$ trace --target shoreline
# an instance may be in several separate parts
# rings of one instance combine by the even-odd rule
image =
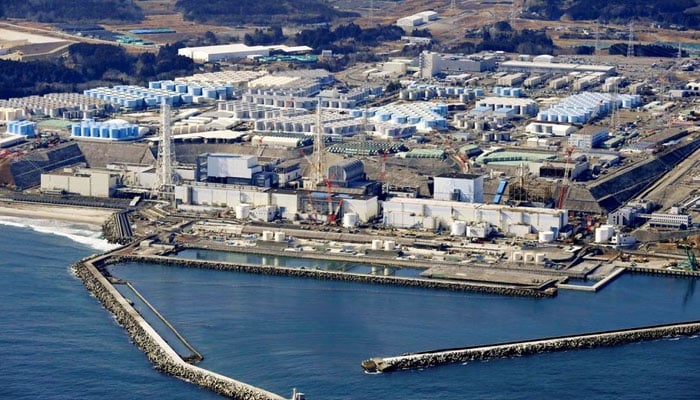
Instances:
[[[8,202],[0,202],[0,216],[14,217],[32,219],[58,220],[62,221],[87,224],[101,226],[114,214],[114,210],[84,207],[70,206],[58,206],[34,203]]]

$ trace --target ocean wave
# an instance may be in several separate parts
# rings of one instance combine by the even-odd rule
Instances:
[[[99,251],[105,251],[112,250],[120,245],[111,244],[101,238],[101,228],[97,225],[74,223],[63,221],[47,219],[35,219],[19,217],[4,216],[0,216],[0,225],[31,229],[38,233],[49,234],[63,237],[75,242]]]

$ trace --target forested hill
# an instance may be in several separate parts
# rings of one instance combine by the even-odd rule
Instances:
[[[134,0],[0,0],[0,18],[23,18],[43,22],[97,22],[120,21],[139,21],[143,19],[143,13]]]
[[[264,25],[291,23],[312,23],[329,22],[336,18],[343,17],[357,16],[357,14],[337,10],[321,0],[240,0],[236,1],[226,0],[178,0],[175,7],[183,13],[185,19],[194,21],[221,24],[266,24]]]
[[[627,22],[631,19],[642,19],[669,25],[673,24],[693,29],[700,29],[700,0],[694,0],[526,0],[524,9],[525,15],[542,18],[556,20],[565,15],[574,20],[597,20],[621,23]]]

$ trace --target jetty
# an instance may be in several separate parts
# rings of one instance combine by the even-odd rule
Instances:
[[[242,400],[284,400],[285,397],[205,369],[189,363],[201,360],[202,356],[190,347],[196,356],[192,359],[185,360],[174,350],[142,316],[126,298],[113,286],[111,277],[104,267],[120,259],[113,253],[106,254],[87,258],[72,265],[71,269],[84,285],[101,303],[108,310],[112,313],[119,324],[124,327],[130,338],[137,347],[143,351],[149,360],[159,371],[208,389],[227,397]]]
[[[700,333],[700,320],[680,323],[658,325],[636,328],[606,331],[577,335],[553,337],[538,339],[459,348],[445,349],[405,354],[398,356],[382,358],[378,357],[367,359],[361,363],[363,369],[368,372],[387,372],[414,369],[422,369],[447,364],[489,360],[500,358],[516,357],[541,353],[623,345],[628,343],[674,337],[695,335]]]

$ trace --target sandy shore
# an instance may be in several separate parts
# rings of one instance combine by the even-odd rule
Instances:
[[[113,210],[81,207],[69,206],[57,206],[29,203],[10,203],[0,202],[0,216],[4,216],[21,217],[35,219],[46,219],[59,220],[97,225],[102,225],[114,212]]]

